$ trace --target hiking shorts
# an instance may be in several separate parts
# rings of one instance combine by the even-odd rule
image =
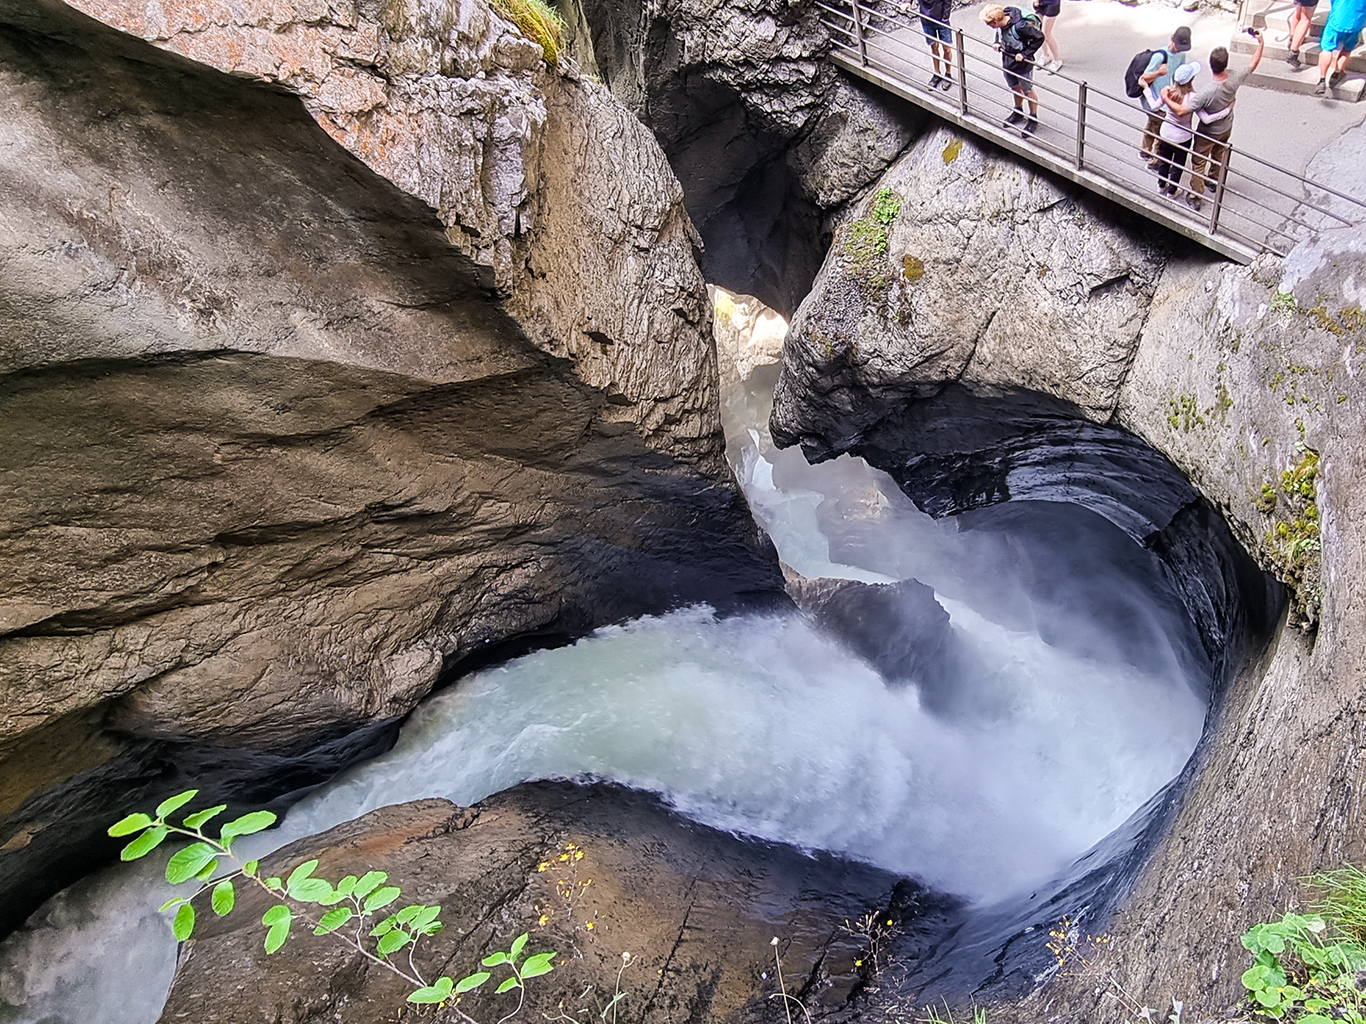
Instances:
[[[925,37],[930,44],[940,42],[951,45],[953,37],[952,29],[946,24],[940,24],[933,20],[922,17],[921,22]]]
[[[1320,44],[1322,52],[1335,52],[1345,50],[1349,51],[1356,48],[1360,44],[1362,33],[1361,25],[1351,31],[1346,31],[1327,26],[1323,29]]]
[[[1047,17],[1056,17],[1060,15],[1061,11],[1061,0],[1044,0],[1044,2],[1036,2],[1034,5],[1034,12],[1042,18]]]
[[[1311,11],[1317,7],[1318,0],[1295,0],[1296,5],[1300,7],[1305,8]]]
[[[1007,86],[1013,91],[1024,93],[1031,90],[1034,67],[1033,62],[1023,61],[1002,69]]]

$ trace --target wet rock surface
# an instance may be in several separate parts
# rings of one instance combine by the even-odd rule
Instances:
[[[911,578],[891,584],[870,584],[854,580],[808,579],[790,571],[787,575],[788,592],[800,609],[812,617],[816,624],[874,666],[889,684],[918,684],[926,695],[943,690],[952,673],[951,664],[953,641],[948,612],[935,600],[933,589]]]
[[[318,875],[335,879],[374,868],[384,870],[409,900],[442,904],[445,930],[429,941],[416,963],[426,975],[459,977],[524,931],[532,933],[526,951],[556,950],[556,971],[527,985],[524,1019],[563,1013],[577,1020],[597,1019],[617,990],[627,993],[618,1007],[621,1020],[785,1021],[770,942],[776,936],[788,993],[801,998],[817,1019],[845,1010],[867,980],[856,961],[867,960],[868,940],[852,924],[872,910],[887,915],[907,937],[934,934],[953,916],[954,904],[876,869],[722,833],[681,819],[650,796],[610,786],[539,783],[520,786],[465,811],[439,799],[388,807],[280,850],[262,868],[278,875],[304,859],[319,858]],[[281,1023],[390,1021],[410,988],[339,945],[301,930],[266,964],[258,918],[270,901],[264,895],[241,898],[231,918],[206,921],[183,951],[162,1022],[191,1018],[216,1024],[272,1019]],[[492,995],[492,984],[462,1000],[459,1010],[490,1021],[511,1009],[510,997]],[[430,1019],[462,1019],[448,1007]]]
[[[1365,856],[1348,794],[1359,788],[1362,709],[1361,598],[1357,580],[1366,549],[1354,488],[1360,483],[1364,325],[1357,287],[1364,243],[1359,228],[1327,233],[1281,260],[1264,256],[1246,269],[1196,257],[1085,203],[945,129],[918,144],[879,184],[905,198],[885,231],[886,249],[860,267],[837,239],[815,288],[792,322],[772,420],[774,437],[822,459],[850,450],[889,472],[920,506],[942,515],[1018,498],[1077,501],[1107,516],[1161,559],[1215,665],[1217,686],[1204,738],[1181,783],[1148,812],[1147,863],[1133,862],[1077,903],[1049,902],[1054,920],[1070,912],[1080,931],[1108,937],[1085,980],[1064,971],[1037,994],[1017,1002],[1050,963],[1039,924],[1023,915],[1009,954],[982,968],[979,997],[1003,999],[992,1020],[1097,1020],[1095,977],[1108,978],[1142,1004],[1162,1007],[1174,992],[1190,1017],[1215,1016],[1243,995],[1238,979],[1247,962],[1236,936],[1301,897],[1297,876]],[[1272,576],[1289,587],[1291,629],[1285,624],[1285,594]],[[866,221],[874,209],[870,195],[857,210]]]
[[[436,211],[338,146],[297,96],[196,64],[47,1],[0,5],[0,87],[11,110],[0,168],[0,318],[7,340],[0,379],[0,560],[6,581],[0,619],[0,930],[14,927],[39,901],[112,853],[105,825],[189,777],[235,805],[283,800],[391,741],[393,722],[440,682],[494,656],[570,640],[603,623],[703,600],[724,608],[781,598],[781,575],[722,464],[712,345],[705,335],[705,293],[688,243],[658,227],[661,216],[687,234],[675,183],[635,210],[623,193],[616,227],[579,219],[581,262],[612,295],[604,316],[637,318],[605,362],[537,341],[537,286],[505,295]],[[636,169],[669,171],[648,133],[617,130],[629,117],[600,89],[574,108],[604,135],[645,147]],[[611,266],[685,275],[684,292],[647,287],[636,305],[617,300],[637,279],[612,277]],[[597,292],[558,278],[556,302],[587,308]],[[537,147],[576,132],[551,114]],[[506,25],[488,39],[493,62],[505,61]]]

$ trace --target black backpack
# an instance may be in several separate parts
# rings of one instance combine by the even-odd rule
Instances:
[[[1150,49],[1139,52],[1133,57],[1124,75],[1125,91],[1126,95],[1131,98],[1137,98],[1142,94],[1144,86],[1140,79],[1147,71],[1152,56],[1157,53],[1162,53],[1164,57],[1164,62],[1169,59],[1169,54],[1163,49],[1154,50]]]

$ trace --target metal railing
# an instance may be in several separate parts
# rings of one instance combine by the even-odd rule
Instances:
[[[1223,143],[1223,139],[1200,133],[1183,147],[1187,166],[1176,182],[1178,197],[1170,200],[1158,194],[1158,180],[1138,151],[1148,116],[1136,100],[1103,91],[1065,74],[1035,74],[1032,87],[1039,99],[1039,126],[1027,137],[1003,124],[1002,115],[1015,110],[1014,94],[1005,83],[999,52],[990,43],[918,13],[912,0],[815,0],[832,41],[831,57],[838,65],[1040,165],[1242,263],[1265,251],[1285,255],[1293,245],[1327,228],[1366,222],[1366,202],[1228,145],[1222,159],[1206,159],[1202,178],[1212,186],[1196,191],[1192,178],[1197,140]],[[951,55],[943,70],[951,82],[949,92],[928,85],[932,56],[921,24],[947,27],[952,34]]]

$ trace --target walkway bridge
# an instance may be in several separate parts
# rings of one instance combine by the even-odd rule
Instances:
[[[1103,91],[1067,75],[1036,72],[1033,84],[1040,101],[1039,128],[1028,138],[1002,122],[1015,107],[1003,77],[999,53],[987,42],[953,26],[952,81],[949,91],[930,87],[931,58],[914,0],[816,0],[832,40],[831,59],[839,67],[1037,165],[1074,182],[1237,262],[1246,263],[1264,251],[1284,256],[1294,244],[1327,229],[1366,222],[1366,203],[1238,149],[1236,125],[1227,161],[1218,169],[1214,192],[1205,194],[1199,212],[1183,201],[1190,193],[1189,160],[1176,201],[1160,196],[1156,177],[1137,153],[1146,117],[1136,100]]]

